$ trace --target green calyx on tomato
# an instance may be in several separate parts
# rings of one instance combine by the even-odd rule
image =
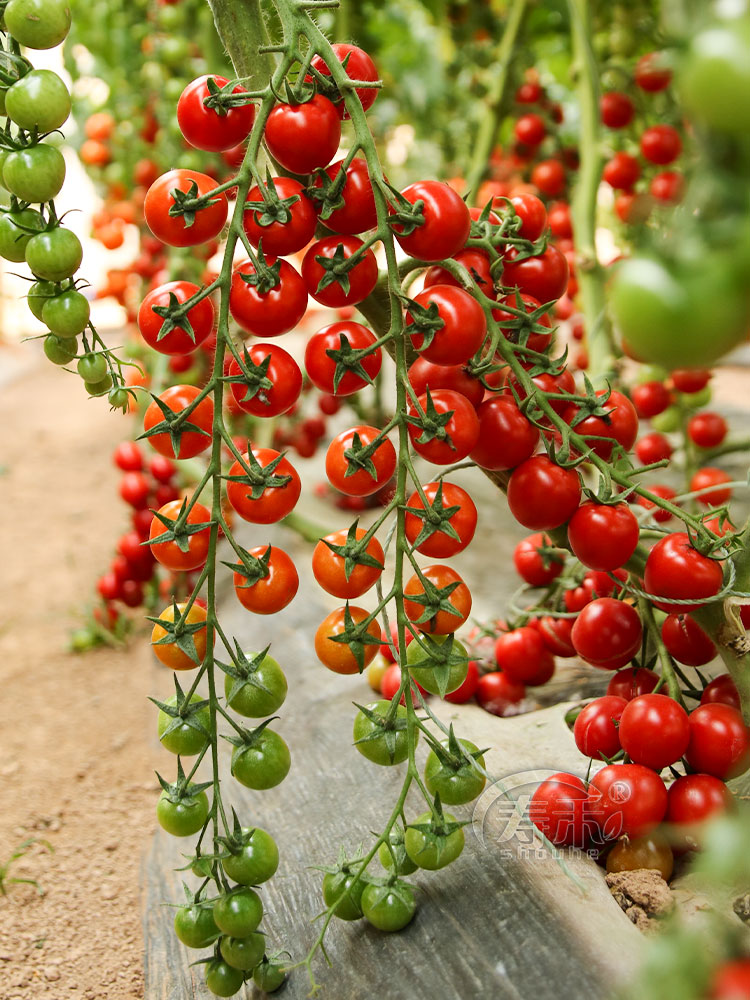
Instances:
[[[220,838],[224,851],[221,858],[222,867],[227,877],[242,885],[256,885],[268,880],[274,875],[278,867],[279,855],[277,846],[270,834],[258,827],[250,828],[242,827],[235,812],[233,830],[230,836]]]
[[[231,760],[231,773],[239,782],[247,787],[258,790],[266,790],[280,784],[288,774],[291,764],[290,752],[287,744],[280,735],[268,727],[275,717],[265,721],[253,730],[249,730],[239,727],[239,736],[225,737],[235,747]]]
[[[286,678],[278,662],[268,654],[269,646],[259,653],[244,653],[237,642],[231,665],[216,663],[226,673],[225,684],[225,696],[230,707],[245,717],[259,718],[271,715],[279,709],[285,700],[288,689]]]
[[[376,764],[390,766],[403,762],[408,756],[409,741],[407,730],[407,711],[405,706],[384,700],[380,700],[366,706],[356,705],[359,711],[354,720],[353,733],[354,745],[361,754]]]
[[[175,694],[162,703],[154,698],[149,699],[160,709],[157,722],[159,739],[167,750],[183,756],[192,756],[201,753],[210,742],[211,720],[208,701],[195,692],[187,699],[175,674]]]
[[[399,825],[395,823],[389,832],[388,841],[381,844],[378,850],[378,856],[382,866],[398,875],[409,875],[416,870],[417,866],[406,853],[404,841],[404,829]]]
[[[435,803],[432,811],[428,811],[420,815],[415,822],[408,825],[405,832],[405,847],[407,855],[418,867],[429,870],[436,870],[446,866],[455,860],[462,852],[465,840],[463,830],[465,823],[457,821],[451,813],[443,813],[439,795],[436,795]]]
[[[163,829],[175,836],[182,837],[191,835],[201,830],[208,818],[210,810],[205,788],[211,787],[212,782],[196,784],[188,783],[178,757],[177,768],[177,781],[170,785],[157,772],[157,778],[162,788],[162,792],[157,804],[157,818]]]
[[[451,724],[448,739],[439,742],[430,739],[431,750],[426,762],[424,775],[426,787],[434,795],[439,795],[441,801],[453,805],[464,804],[473,800],[480,794],[486,783],[485,775],[478,768],[484,768],[483,752],[470,740],[456,738]]]
[[[195,896],[185,885],[186,904],[175,910],[174,923],[175,934],[186,947],[197,949],[207,948],[217,940],[221,932],[214,919],[213,904],[202,901],[200,892]]]
[[[375,883],[367,886],[362,895],[362,907],[365,918],[376,928],[385,932],[396,932],[408,925],[416,912],[416,903],[412,887],[399,879],[392,879],[384,884]]]
[[[460,641],[456,640],[453,634],[432,636],[421,634],[408,646],[406,658],[410,674],[417,683],[430,693],[438,694],[442,697],[456,690],[465,680],[468,670],[469,657],[466,649]]]

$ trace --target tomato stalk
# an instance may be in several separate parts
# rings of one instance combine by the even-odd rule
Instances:
[[[466,189],[475,197],[480,184],[485,175],[497,134],[500,121],[505,111],[506,92],[510,78],[513,57],[528,8],[528,0],[513,0],[509,6],[505,26],[496,54],[492,86],[487,98],[483,115],[474,144],[474,151],[466,178]]]
[[[579,289],[586,323],[586,340],[589,364],[588,372],[593,381],[603,383],[607,375],[612,373],[616,364],[611,325],[607,309],[604,271],[598,260],[595,241],[596,235],[597,195],[599,188],[603,163],[599,105],[599,72],[591,43],[591,11],[587,0],[568,0],[571,22],[571,34],[574,63],[578,74],[576,91],[580,113],[580,165],[571,203],[571,209],[577,252]]]

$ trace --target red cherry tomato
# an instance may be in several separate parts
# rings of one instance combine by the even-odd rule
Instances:
[[[530,193],[513,195],[510,199],[516,214],[521,221],[518,236],[533,242],[539,239],[547,227],[547,211],[542,200]]]
[[[578,421],[580,410],[576,404],[571,404],[562,414],[564,420],[572,426],[575,433],[583,438],[587,447],[591,448],[599,457],[609,460],[616,442],[626,452],[630,451],[637,437],[638,419],[634,406],[623,394],[613,390],[600,404],[605,413],[603,416],[589,415]],[[599,390],[596,394],[598,398],[607,396],[608,390]]]
[[[315,94],[310,101],[299,105],[277,104],[270,113],[265,128],[265,140],[272,157],[285,169],[295,174],[304,175],[311,173],[316,167],[326,167],[337,153],[341,135],[341,127],[339,115],[333,103],[321,94]]]
[[[419,308],[409,307],[406,316],[406,329],[416,350],[431,363],[442,366],[464,364],[482,347],[487,331],[485,315],[479,303],[463,289],[450,285],[434,285],[419,293],[413,300]],[[430,340],[421,332],[412,332],[420,327],[421,310],[426,310],[430,315],[428,330],[431,336]]]
[[[603,180],[616,190],[630,191],[640,177],[641,169],[639,161],[633,156],[624,152],[617,152],[604,166],[602,173]]]
[[[686,611],[686,605],[674,604],[670,600],[690,600],[711,597],[721,590],[723,579],[721,564],[699,553],[691,544],[688,535],[683,532],[674,532],[656,542],[647,559],[644,574],[644,588],[646,592],[666,599],[655,602],[657,607],[669,613],[680,614]],[[699,603],[688,606],[691,611],[703,605]]]
[[[680,663],[691,666],[701,666],[710,662],[717,655],[716,647],[710,638],[700,626],[688,615],[669,614],[662,625],[661,633],[664,644],[671,656]]]
[[[358,391],[374,380],[381,368],[382,356],[380,349],[351,359],[348,363],[341,359],[338,382],[336,377],[339,361],[328,352],[339,352],[346,349],[346,344],[353,351],[367,351],[376,341],[371,331],[361,324],[353,321],[342,321],[322,328],[311,337],[305,349],[305,370],[311,382],[322,391],[341,397],[348,396]],[[365,372],[364,376],[359,372],[360,367]]]
[[[189,144],[204,151],[220,152],[236,146],[249,136],[254,123],[255,109],[251,103],[220,109],[206,106],[205,101],[210,98],[209,80],[213,81],[217,89],[223,90],[230,82],[222,76],[213,75],[201,77],[191,82],[183,91],[177,103],[177,120],[184,137]],[[245,94],[245,88],[238,84],[231,89],[232,94]]]
[[[400,193],[412,205],[419,201],[423,203],[423,222],[407,235],[403,234],[403,227],[397,223],[393,223],[393,229],[400,246],[409,256],[428,261],[438,261],[451,257],[463,248],[469,236],[471,221],[469,210],[461,197],[448,185],[441,182],[428,180],[414,183]]]
[[[264,561],[267,569],[267,575],[251,583],[241,570],[234,573],[233,580],[237,598],[246,609],[256,614],[268,615],[277,613],[289,604],[296,595],[299,584],[299,578],[294,562],[284,550],[276,546],[262,546],[248,549],[250,556]],[[238,563],[239,570],[243,569],[242,564]]]
[[[338,195],[343,204],[327,214],[326,218],[320,217],[320,221],[329,229],[336,233],[350,235],[358,235],[377,226],[377,211],[366,159],[355,157],[346,169],[344,183]],[[335,184],[342,168],[343,161],[338,161],[328,166],[325,170],[330,182]],[[323,188],[324,180],[316,174],[313,184],[313,188]]]
[[[448,389],[465,396],[475,408],[482,402],[485,392],[484,388],[480,380],[470,375],[461,365],[445,366],[433,364],[425,358],[420,356],[413,362],[408,371],[408,379],[415,393],[419,397],[424,396],[428,388],[433,394],[436,389]]]
[[[184,430],[180,435],[175,449],[169,429],[153,434],[147,438],[151,447],[168,458],[184,459],[193,457],[211,446],[214,411],[213,400],[209,397],[204,397],[190,412],[183,424],[197,428]],[[169,410],[178,415],[193,403],[200,391],[197,387],[186,385],[176,385],[162,392],[158,398]],[[144,431],[150,431],[166,420],[159,404],[155,401],[149,405],[144,416]]]
[[[725,673],[718,676],[706,685],[701,696],[701,704],[719,703],[728,705],[739,711],[741,706],[739,695],[736,685],[729,674]]]
[[[745,772],[750,766],[750,733],[739,711],[725,704],[715,702],[701,705],[689,715],[690,739],[685,758],[692,769],[725,780],[735,777]]]
[[[584,755],[598,760],[610,759],[621,750],[618,727],[620,718],[628,702],[622,697],[608,695],[596,699],[585,706],[576,718],[573,731],[577,747]]]
[[[483,675],[479,678],[476,695],[477,701],[483,709],[493,715],[504,716],[525,697],[525,688],[523,684],[514,681],[501,671],[498,671]]]
[[[211,240],[221,232],[227,220],[228,202],[224,193],[215,194],[206,205],[186,214],[170,214],[176,204],[174,193],[180,191],[185,198],[199,198],[210,193],[217,186],[215,180],[206,174],[186,169],[176,169],[161,175],[149,188],[145,198],[143,208],[145,220],[150,230],[161,242],[174,247],[196,246]]]
[[[441,492],[440,506],[445,513],[452,508],[457,508],[450,517],[448,523],[458,537],[454,538],[441,528],[430,531],[416,547],[417,551],[431,558],[449,558],[465,549],[474,537],[477,521],[477,509],[470,495],[460,487],[446,481],[429,483],[422,487],[422,492],[431,508],[426,508],[418,490],[408,498],[404,524],[406,536],[410,544],[414,545],[430,528],[437,528],[441,521],[431,524],[430,515],[423,517],[412,512],[416,510],[421,511],[435,508],[437,495]]]
[[[372,587],[381,575],[385,557],[382,547],[376,538],[371,538],[361,552],[381,566],[358,562],[353,564],[347,574],[346,557],[334,549],[346,547],[349,532],[345,529],[326,536],[317,543],[312,555],[312,568],[316,581],[326,591],[336,597],[349,600],[360,596]],[[366,534],[365,529],[359,527],[356,531],[356,538],[359,543]]]
[[[659,682],[659,675],[647,668],[635,667],[617,670],[610,680],[607,689],[607,694],[621,697],[628,701],[641,695],[652,692]]]
[[[330,444],[326,456],[326,474],[332,486],[345,495],[359,497],[372,495],[389,482],[396,468],[396,450],[388,437],[383,438],[371,453],[358,457],[357,440],[362,449],[369,449],[381,432],[375,427],[361,425],[349,429],[339,434]],[[351,452],[351,464],[347,458],[347,452]]]
[[[534,587],[545,587],[558,577],[564,568],[565,558],[565,550],[557,550],[546,536],[541,533],[534,533],[518,543],[514,551],[513,559],[516,570],[525,582]],[[547,554],[544,549],[554,550]]]
[[[253,343],[246,348],[252,368],[245,363],[255,378],[256,374],[263,380],[259,385],[244,375],[236,359],[231,360],[228,370],[229,377],[242,377],[243,381],[230,383],[232,394],[240,409],[257,417],[272,417],[286,412],[298,401],[302,388],[302,374],[295,360],[287,351],[275,344]],[[254,371],[259,368],[265,370],[265,376]]]
[[[579,656],[594,666],[604,669],[616,670],[627,664],[640,649],[642,634],[642,625],[637,612],[633,607],[623,601],[607,597],[603,597],[590,602],[581,611],[572,628],[571,639]]]
[[[301,482],[298,474],[290,462],[277,451],[265,448],[252,448],[251,455],[262,471],[275,462],[271,477],[279,481],[265,486],[258,496],[259,486],[235,480],[231,477],[254,478],[255,473],[254,464],[248,455],[244,462],[254,474],[250,477],[239,461],[235,461],[230,470],[226,489],[229,502],[234,509],[243,519],[255,524],[270,524],[281,520],[289,514],[296,504],[301,491]]]
[[[634,73],[634,79],[637,86],[641,89],[651,93],[660,91],[666,88],[671,81],[672,73],[663,54],[658,52],[651,52],[642,56],[637,62]]]
[[[420,576],[415,573],[404,586],[404,609],[407,616],[420,630],[436,635],[447,635],[458,630],[467,620],[471,610],[472,602],[471,593],[460,575],[450,567],[443,565],[433,565],[422,570],[422,576],[435,588],[440,589],[455,585],[447,600],[455,611],[439,610],[426,619],[425,616],[430,609],[425,604],[409,599],[415,597],[422,597],[427,593],[425,584]]]
[[[651,432],[642,436],[637,442],[635,446],[635,453],[639,461],[644,465],[649,465],[670,458],[673,452],[672,446],[667,438],[662,434],[658,432]]]
[[[701,391],[707,385],[711,378],[711,371],[704,369],[693,369],[681,370],[677,369],[671,373],[672,384],[677,391],[687,394],[693,394]]]
[[[539,619],[533,620],[546,646],[554,655],[566,658],[571,658],[577,655],[571,640],[571,636],[573,621],[568,618],[546,616]]]
[[[600,112],[602,123],[609,128],[617,129],[626,127],[634,119],[635,109],[632,101],[626,94],[615,91],[604,93],[600,99]]]
[[[564,254],[555,245],[550,245],[540,254],[517,262],[518,252],[513,246],[505,253],[502,280],[503,286],[511,289],[515,288],[534,297],[541,303],[546,303],[560,298],[565,292],[568,284],[569,272],[568,262]]]
[[[256,185],[248,192],[246,203],[259,204],[261,208],[247,209],[243,216],[243,227],[252,245],[258,247],[262,243],[263,252],[267,257],[285,256],[303,249],[314,236],[318,219],[313,202],[308,198],[302,185],[294,178],[274,177],[271,182],[276,193],[263,191]]]
[[[619,729],[620,744],[633,762],[659,771],[680,759],[687,748],[690,737],[690,729],[687,712],[679,703],[665,694],[649,693],[630,700],[622,713]]]
[[[479,436],[476,444],[470,454],[472,461],[483,468],[497,471],[515,468],[532,456],[537,446],[539,438],[539,431],[521,412],[511,396],[493,396],[481,404],[477,411],[479,422]]]
[[[688,422],[687,429],[691,440],[699,447],[708,449],[718,447],[724,440],[728,432],[728,426],[726,420],[719,414],[708,411],[693,415]]]
[[[234,269],[229,296],[229,306],[232,316],[243,329],[259,337],[272,337],[279,336],[293,329],[301,319],[307,308],[308,297],[306,283],[293,266],[283,260],[265,262],[270,266],[278,269],[276,284],[266,291],[246,279],[256,280],[256,268],[249,259],[239,263]]]
[[[479,682],[479,670],[476,661],[471,660],[468,664],[467,676],[461,685],[455,690],[445,695],[444,700],[454,704],[463,704],[471,700],[476,694]]]
[[[672,513],[668,510],[659,507],[651,500],[642,496],[638,496],[635,503],[644,508],[653,510],[652,517],[655,522],[664,523],[671,519]],[[675,501],[676,494],[675,490],[668,486],[660,484],[649,484],[648,488],[650,493],[663,499],[673,502]]]
[[[682,150],[682,142],[679,134],[676,129],[669,125],[657,124],[646,129],[641,135],[640,144],[641,153],[646,160],[659,165],[667,165],[673,162],[680,154]]]
[[[574,775],[561,772],[542,782],[532,795],[529,806],[529,819],[538,830],[554,845],[560,847],[584,847],[591,833],[591,827],[588,811],[588,792],[582,780]]]
[[[363,246],[362,241],[355,236],[330,236],[317,241],[308,250],[303,259],[301,271],[308,293],[317,301],[332,308],[339,308],[359,303],[371,293],[377,281],[378,269],[374,253],[368,248],[360,256],[358,252]],[[346,271],[342,265],[357,254],[358,258],[354,266]],[[341,259],[340,271],[327,269],[326,264]]]
[[[675,827],[674,832],[681,847],[697,846],[701,824],[724,813],[734,805],[733,796],[722,780],[707,774],[689,774],[674,781],[668,791],[668,806],[665,821]]]
[[[623,565],[634,552],[639,540],[639,524],[627,504],[603,505],[587,500],[576,511],[568,524],[567,533],[573,553],[584,565],[592,569],[602,571],[613,570]]]
[[[536,686],[542,685],[549,681],[555,670],[554,657],[546,645],[541,635],[536,629],[525,626],[503,633],[497,638],[495,646],[495,656],[499,669],[512,680],[525,685]]]
[[[422,422],[425,426],[419,426],[409,421],[408,431],[414,450],[428,461],[440,465],[450,465],[467,457],[476,444],[479,434],[479,421],[475,409],[464,396],[454,391],[440,389],[420,397],[417,402],[426,415],[422,418],[413,403],[409,409],[409,416]]]
[[[589,787],[588,804],[592,816],[598,825],[602,836],[609,841],[625,835],[632,839],[643,836],[656,827],[663,820],[667,807],[667,791],[661,778],[652,769],[636,764],[614,764],[605,766],[593,778]]]
[[[531,182],[536,187],[545,195],[552,198],[557,197],[564,191],[566,183],[565,167],[559,160],[549,159],[540,162],[532,169]]]
[[[153,541],[173,528],[164,524],[157,515],[153,517],[149,535],[151,542],[151,550],[155,559],[173,572],[185,572],[199,568],[204,565],[208,554],[210,534],[209,524],[211,517],[210,511],[202,503],[195,503],[186,517],[186,525],[207,524],[205,528],[184,538],[188,546],[187,551],[183,551],[177,540],[158,542]],[[180,499],[174,499],[160,508],[157,514],[173,522],[178,520],[182,506]]]
[[[138,315],[138,326],[141,334],[148,345],[163,354],[174,355],[190,354],[212,333],[214,321],[214,307],[209,297],[203,298],[189,309],[185,318],[185,324],[188,329],[178,324],[161,336],[165,324],[165,318],[157,314],[154,309],[167,309],[173,301],[180,306],[200,291],[199,286],[186,281],[173,281],[159,286],[148,293],[141,304]]]
[[[631,398],[639,418],[651,418],[666,410],[673,400],[668,388],[661,382],[657,381],[651,381],[634,386],[631,391]]]
[[[579,506],[581,495],[581,484],[577,471],[555,465],[545,454],[527,459],[512,472],[508,485],[507,498],[510,511],[519,523],[528,528],[538,530],[548,530],[559,526],[569,520]]]
[[[722,485],[732,481],[732,476],[720,469],[708,466],[696,471],[690,481],[690,491],[709,490],[696,498],[697,502],[705,506],[713,507],[725,504],[732,497],[732,490]]]
[[[365,82],[378,82],[378,71],[373,61],[367,52],[354,45],[343,43],[333,43],[332,48],[339,62],[345,66],[346,74],[350,80]],[[354,90],[360,101],[365,112],[372,106],[378,95],[378,89],[374,87],[361,87]],[[330,76],[331,72],[328,65],[321,55],[316,55],[313,59],[311,64],[314,69],[326,76]],[[343,97],[334,103],[340,118],[346,119],[351,118],[344,105]]]

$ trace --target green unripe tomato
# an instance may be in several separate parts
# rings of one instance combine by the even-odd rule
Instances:
[[[73,276],[80,266],[83,252],[79,238],[70,230],[63,227],[58,227],[32,237],[26,248],[26,262],[36,277],[51,281],[61,281],[66,278]]]
[[[54,71],[43,69],[31,71],[10,87],[6,94],[6,113],[19,127],[30,132],[46,133],[59,128],[66,122],[71,110],[71,96],[63,80]]]
[[[55,297],[60,293],[60,289],[55,283],[46,281],[36,281],[31,286],[27,295],[27,303],[32,314],[39,320],[43,320],[43,309],[48,300]]]
[[[382,843],[378,850],[378,856],[383,867],[391,871],[395,870],[396,875],[409,875],[417,869],[417,865],[412,861],[406,853],[404,843],[404,832],[400,826],[394,826],[389,833],[390,850],[387,843]]]
[[[255,932],[243,938],[223,937],[220,943],[220,951],[225,962],[233,968],[248,972],[254,969],[262,959],[265,952],[265,936],[261,933]]]
[[[166,791],[162,791],[157,804],[157,820],[165,831],[175,836],[182,837],[193,835],[203,827],[209,812],[209,802],[204,790],[195,795],[189,795],[176,802],[169,797]]]
[[[90,317],[90,304],[84,295],[74,289],[70,289],[43,302],[41,313],[42,321],[47,325],[50,331],[63,338],[75,338],[87,327]]]
[[[45,339],[43,348],[45,354],[50,361],[54,364],[62,366],[69,364],[77,355],[78,345],[77,340],[73,338],[68,338],[62,339],[53,334],[49,334]]]
[[[3,184],[10,192],[23,201],[31,203],[44,203],[54,199],[62,188],[66,173],[65,161],[60,151],[52,146],[44,143],[8,153],[3,164],[2,171]]]
[[[362,894],[368,883],[361,877],[354,886],[355,875],[345,872],[325,873],[322,888],[324,900],[327,907],[331,907],[339,899],[334,912],[335,916],[342,920],[349,921],[360,919],[363,914],[361,904]]]
[[[234,890],[218,898],[215,902],[213,908],[213,919],[220,930],[227,935],[240,938],[248,936],[256,930],[260,923],[263,915],[263,906],[259,895],[250,887]]]
[[[176,103],[181,95],[184,88],[184,82],[178,78],[173,77],[166,82],[163,93],[165,102]],[[174,9],[166,7],[161,9]]]
[[[68,0],[10,0],[5,10],[5,26],[10,33],[20,44],[33,49],[49,49],[61,44],[68,34],[71,24],[71,12]]]
[[[709,383],[702,389],[694,393],[681,394],[682,402],[688,407],[698,409],[708,405],[712,398],[712,390]]]
[[[469,656],[462,643],[454,639],[451,653],[459,661],[450,665],[445,691],[441,692],[439,681],[436,675],[436,669],[441,667],[440,662],[432,658],[429,653],[415,640],[407,648],[407,662],[411,676],[428,692],[436,694],[450,693],[458,689],[467,677]],[[431,636],[429,641],[441,646],[449,639],[446,635]]]
[[[401,881],[389,886],[368,885],[362,896],[363,914],[368,921],[379,930],[387,932],[396,932],[408,925],[416,912],[416,903],[411,886]]]
[[[272,993],[279,989],[283,984],[286,978],[281,966],[268,960],[265,956],[262,961],[255,969],[253,973],[253,980],[256,986],[265,993]]]
[[[284,702],[288,689],[287,680],[278,662],[267,653],[249,679],[230,699],[230,693],[237,682],[229,675],[225,676],[225,696],[230,707],[240,714],[246,717],[262,718],[275,714]],[[250,661],[255,658],[255,653],[245,653],[246,658]]]
[[[129,409],[132,397],[124,387],[118,386],[113,386],[110,390],[108,396],[108,400],[111,408],[125,410]]]
[[[209,948],[219,931],[214,919],[212,908],[208,906],[191,905],[181,907],[176,911],[174,919],[174,928],[177,938],[187,947],[197,949]]]
[[[255,827],[249,842],[238,853],[222,859],[221,864],[228,878],[242,885],[256,885],[268,880],[274,875],[278,867],[279,857],[277,845],[271,835],[259,827]],[[243,828],[243,833],[249,833],[249,828]]]
[[[158,52],[161,62],[168,67],[174,69],[181,67],[189,57],[189,48],[187,39],[179,36],[167,36],[161,42],[158,49]]]
[[[675,406],[671,406],[659,414],[651,418],[652,427],[657,431],[664,433],[672,433],[679,429],[680,423],[680,414],[679,409]]]
[[[277,786],[288,774],[291,764],[290,752],[287,744],[279,734],[267,728],[255,738],[252,746],[245,745],[234,748],[231,760],[231,773],[243,786],[257,790],[265,790]]]
[[[406,718],[407,712],[405,706],[399,704],[390,729],[379,723],[385,721],[392,704],[384,699],[364,706],[376,716],[375,722],[369,718],[360,710],[355,717],[353,728],[353,739],[356,749],[369,760],[382,766],[392,766],[403,762],[408,756],[408,736],[406,730],[393,728],[396,722]]]
[[[77,366],[78,373],[83,380],[88,383],[95,384],[103,381],[107,373],[107,362],[105,356],[101,354],[92,353],[88,353],[79,359]]]
[[[162,710],[159,711],[157,722],[158,737],[163,746],[171,752],[185,756],[193,756],[199,754],[210,742],[211,718],[208,706],[204,706],[198,712],[190,714],[190,722],[198,722],[205,728],[205,733],[200,732],[183,719],[179,727],[165,735],[166,730],[176,720],[171,716]],[[204,700],[201,695],[193,693],[190,700],[192,704]],[[166,700],[165,704],[174,707],[176,703],[176,694]]]
[[[84,382],[84,386],[87,393],[91,396],[97,396],[102,395],[110,390],[113,385],[111,375],[107,374],[101,381],[95,382]]]
[[[24,262],[26,248],[34,233],[25,231],[31,229],[41,233],[45,226],[44,220],[39,212],[28,208],[24,210],[4,212],[0,215],[0,256],[11,262]]]
[[[206,965],[205,979],[207,988],[215,995],[221,997],[229,997],[234,995],[242,988],[244,977],[242,972],[220,959],[214,959]]]
[[[427,811],[419,816],[415,822],[415,826],[408,826],[405,832],[405,849],[411,860],[421,868],[429,870],[438,870],[453,862],[462,852],[465,841],[463,829],[459,828],[448,834],[439,834],[432,838],[422,830],[416,829],[416,825],[433,824],[434,818],[431,812]],[[455,822],[455,817],[446,812],[443,818],[450,823]]]
[[[433,796],[438,793],[442,802],[451,805],[464,804],[474,800],[482,791],[486,782],[485,776],[467,762],[456,760],[456,766],[442,763],[435,752],[431,750],[426,761],[424,776],[426,786]],[[474,743],[459,737],[458,741],[468,754],[475,754],[479,749]],[[449,740],[440,740],[441,744],[448,752]],[[484,758],[480,756],[476,760],[480,766],[484,767]]]
[[[678,73],[677,84],[684,106],[690,117],[717,131],[744,135],[750,128],[750,19],[743,17],[712,26],[693,35]]]

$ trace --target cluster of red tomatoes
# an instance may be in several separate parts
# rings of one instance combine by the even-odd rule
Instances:
[[[617,192],[615,211],[622,222],[643,222],[655,204],[673,205],[681,201],[684,191],[685,176],[672,166],[682,153],[682,138],[678,128],[663,121],[666,112],[663,106],[641,110],[642,98],[665,91],[671,82],[672,73],[662,53],[652,52],[642,56],[635,65],[633,76],[636,92],[632,97],[623,91],[611,90],[602,95],[600,105],[601,122],[616,133],[619,146],[603,168],[603,180]],[[642,162],[650,169],[646,190],[636,189],[642,178]],[[633,138],[623,131],[637,122],[641,133]],[[656,123],[642,127],[649,118],[656,119]]]

